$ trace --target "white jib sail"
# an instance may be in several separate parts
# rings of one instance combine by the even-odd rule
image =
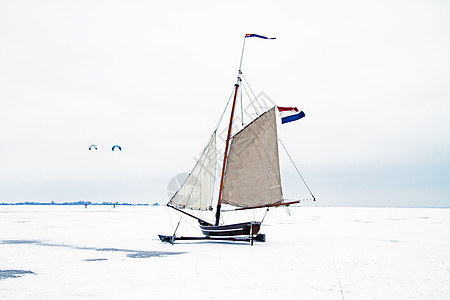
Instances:
[[[216,168],[216,133],[214,132],[207,146],[191,172],[183,184],[169,202],[169,204],[182,209],[207,210],[211,209],[212,198],[214,189],[214,185]]]
[[[228,204],[240,207],[249,207],[273,204],[282,202],[282,195],[276,127],[276,120],[275,109],[273,108],[256,119],[233,137],[230,147],[223,186],[222,199],[222,203]]]

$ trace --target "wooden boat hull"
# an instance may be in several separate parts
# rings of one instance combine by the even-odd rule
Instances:
[[[200,225],[200,229],[205,236],[212,237],[218,237],[241,236],[253,236],[257,235],[260,229],[261,222],[252,221],[252,222],[239,223],[235,224],[214,226],[208,225]]]

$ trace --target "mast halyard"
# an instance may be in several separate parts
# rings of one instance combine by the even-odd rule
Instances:
[[[219,225],[220,217],[221,203],[223,187],[223,183],[225,172],[226,165],[229,146],[230,139],[231,135],[233,121],[236,102],[237,95],[240,81],[240,76],[241,72],[239,69],[239,73],[237,83],[235,84],[235,88],[233,101],[232,106],[230,120],[229,125],[225,147],[224,157],[222,169],[221,178],[219,189],[219,193],[216,214],[215,225],[217,226]]]
[[[240,84],[241,79],[240,77],[242,73],[241,70],[244,52],[246,36],[244,36],[243,46],[242,49],[238,73],[237,82],[235,85],[235,88],[233,100],[229,125],[226,142],[225,147],[224,157],[221,176],[221,179],[219,187],[218,203],[217,204],[215,224],[218,227],[220,219],[221,203],[223,187],[223,183],[225,172],[226,165],[229,146],[230,139],[231,135],[233,121],[236,102],[238,91]]]

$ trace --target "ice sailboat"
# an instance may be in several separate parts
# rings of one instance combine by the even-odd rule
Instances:
[[[183,183],[167,204],[168,207],[197,220],[203,235],[198,237],[176,236],[176,230],[173,235],[159,235],[161,241],[173,243],[177,240],[200,240],[205,239],[216,240],[249,241],[252,245],[254,240],[265,241],[265,235],[259,233],[262,222],[254,220],[229,224],[222,222],[222,205],[227,205],[236,211],[250,209],[267,208],[279,206],[287,206],[301,202],[300,200],[286,201],[283,196],[280,172],[277,127],[277,110],[283,113],[291,111],[293,114],[283,119],[283,123],[298,119],[304,116],[303,112],[295,108],[273,107],[267,110],[258,116],[233,136],[233,129],[237,100],[243,76],[241,69],[246,37],[268,38],[259,35],[247,34],[244,39],[237,81],[233,89],[231,109],[223,155],[221,166],[217,172],[218,159],[216,145],[217,127],[213,132],[207,144],[192,170]],[[209,221],[205,218],[198,215],[195,211],[214,211],[213,220]],[[299,173],[313,200],[316,200]],[[220,179],[218,187],[215,179]],[[214,198],[215,190],[217,194]]]

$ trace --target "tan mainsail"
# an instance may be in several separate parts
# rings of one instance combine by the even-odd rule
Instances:
[[[183,184],[169,202],[170,205],[183,209],[206,210],[210,210],[214,188],[216,165],[216,133],[214,132],[207,146],[200,157],[191,173],[189,175]]]
[[[273,204],[282,202],[282,194],[277,140],[275,108],[273,108],[256,119],[233,137],[230,147],[223,186],[222,203],[233,205],[239,207],[249,207]]]

